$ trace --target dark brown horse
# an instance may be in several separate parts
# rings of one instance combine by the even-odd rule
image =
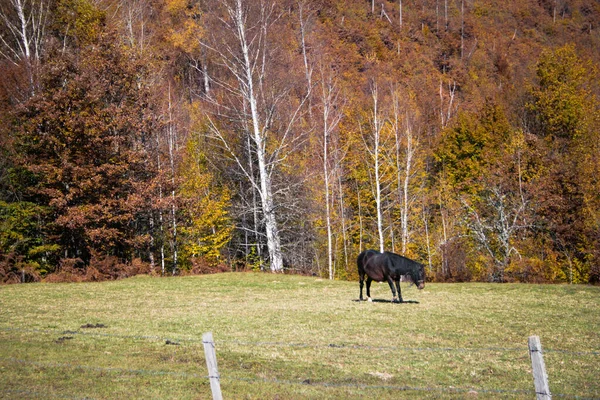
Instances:
[[[358,256],[357,261],[360,283],[360,300],[363,300],[363,285],[366,274],[367,276],[367,285],[366,290],[367,300],[371,301],[370,292],[370,285],[373,280],[379,282],[387,281],[393,294],[392,302],[403,302],[400,287],[400,280],[401,276],[407,276],[420,290],[424,288],[425,275],[424,266],[417,262],[407,258],[391,252],[387,252],[381,253],[375,250],[365,250]],[[398,293],[398,297],[396,297],[396,288]]]

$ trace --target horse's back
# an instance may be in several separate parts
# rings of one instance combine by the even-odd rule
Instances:
[[[381,282],[387,279],[388,271],[387,267],[386,256],[378,251],[374,250],[365,250],[360,254],[358,259],[359,275],[368,275],[373,280]]]
[[[411,268],[420,266],[421,264],[415,261],[408,258],[395,253],[386,251],[385,254],[390,261],[390,268],[396,270],[400,271],[402,274],[406,274]]]
[[[368,249],[361,252],[357,258],[357,262],[358,270],[359,274],[363,274],[367,271],[365,269],[369,259],[375,255],[380,253],[375,250]]]

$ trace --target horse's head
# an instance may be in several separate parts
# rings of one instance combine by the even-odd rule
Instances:
[[[425,269],[423,264],[417,263],[416,262],[417,266],[411,270],[411,279],[420,290],[424,288],[425,280]]]

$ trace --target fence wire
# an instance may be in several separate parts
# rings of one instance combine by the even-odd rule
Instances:
[[[230,344],[251,347],[279,347],[349,349],[362,350],[385,351],[430,352],[519,352],[528,351],[527,346],[519,347],[479,347],[461,348],[439,347],[411,347],[389,346],[375,346],[344,343],[324,343],[320,344],[310,343],[292,343],[272,341],[245,341],[244,340],[215,340],[215,345],[221,345]],[[180,338],[169,336],[141,335],[128,335],[108,333],[93,331],[69,330],[32,329],[5,327],[0,327],[0,331],[13,332],[36,333],[52,335],[76,335],[93,336],[122,339],[145,340],[163,341],[171,344],[194,343],[202,343],[202,338]],[[600,356],[600,350],[584,351],[576,351],[544,348],[543,353],[558,353],[570,355],[583,355]]]
[[[296,386],[313,386],[327,388],[354,388],[364,390],[384,390],[408,392],[408,391],[465,394],[533,395],[536,393],[532,390],[506,389],[492,389],[471,387],[467,388],[461,387],[417,387],[393,385],[372,385],[357,383],[337,383],[311,380],[307,379],[301,381],[285,380],[273,378],[247,378],[221,375],[219,380],[223,381],[253,383],[261,383]],[[112,373],[154,376],[171,376],[184,378],[209,379],[208,375],[170,371],[101,367],[85,365],[77,365],[66,363],[58,363],[42,362],[19,359],[12,357],[0,357],[0,361],[6,361],[12,363],[33,365],[46,368],[64,368],[105,373]],[[0,393],[13,394],[36,398],[50,397],[57,398],[84,400],[92,400],[92,397],[77,397],[21,390],[6,390],[0,389]],[[552,395],[556,397],[581,400],[598,400],[596,398],[554,393]]]
[[[266,383],[280,385],[306,385],[327,388],[355,388],[363,390],[382,390],[428,392],[464,394],[473,393],[495,395],[534,395],[534,390],[472,388],[450,387],[417,387],[390,385],[370,385],[358,383],[344,383],[324,382],[307,379],[295,381],[291,380],[282,380],[274,378],[225,376],[221,374],[220,381],[255,383]],[[528,347],[480,347],[468,348],[375,346],[341,343],[310,344],[306,343],[292,343],[269,341],[218,340],[214,343],[218,346],[232,345],[236,346],[261,347],[319,348],[383,351],[428,352],[527,352]],[[33,365],[46,368],[60,368],[105,373],[151,376],[168,376],[179,378],[209,379],[209,375],[173,371],[119,368],[65,363],[42,362],[9,357],[0,357],[0,362]],[[188,344],[202,343],[202,338],[180,338],[152,335],[129,335],[91,331],[76,330],[40,329],[4,327],[0,327],[0,331],[31,333],[50,335],[78,335],[119,339],[163,341],[168,344]],[[0,393],[12,396],[35,398],[47,397],[84,400],[93,400],[89,397],[76,397],[22,390],[0,389]],[[570,355],[599,356],[600,351],[575,351],[556,349],[544,349],[544,353],[557,353]],[[554,393],[555,397],[583,400],[599,400],[600,398]]]
[[[0,357],[0,361],[6,361],[18,364],[24,364],[47,368],[65,368],[83,370],[106,373],[129,374],[135,375],[158,376],[167,376],[199,378],[210,378],[206,375],[202,375],[193,373],[189,373],[174,371],[153,370],[137,369],[131,369],[108,367],[101,367],[85,365],[65,363],[42,362],[20,359],[12,357]]]
[[[0,393],[3,393],[12,397],[14,394],[15,398],[23,399],[26,398],[30,399],[33,398],[53,398],[73,400],[94,400],[93,398],[87,397],[78,397],[62,395],[53,393],[32,391],[30,390],[18,390],[4,389],[0,389]]]

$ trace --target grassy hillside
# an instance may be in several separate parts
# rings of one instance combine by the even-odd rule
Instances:
[[[13,285],[0,287],[0,398],[161,398],[186,399],[211,398],[201,340],[202,332],[213,331],[225,398],[463,398],[467,395],[482,398],[533,398],[533,387],[526,338],[533,334],[541,336],[552,393],[570,396],[600,397],[600,335],[600,287],[505,284],[428,284],[423,292],[403,283],[403,297],[413,303],[391,304],[388,285],[373,285],[374,303],[358,302],[358,284],[296,276],[241,273],[163,279],[144,277],[101,283]]]

